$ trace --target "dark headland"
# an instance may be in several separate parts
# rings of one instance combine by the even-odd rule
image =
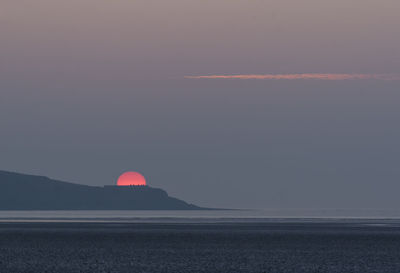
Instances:
[[[44,176],[39,176],[0,171],[0,210],[196,210],[205,209],[169,196],[164,190],[145,186],[127,186],[123,187],[111,186],[100,187],[77,184],[54,180]]]

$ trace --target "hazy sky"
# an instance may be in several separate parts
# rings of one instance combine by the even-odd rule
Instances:
[[[341,0],[207,1],[175,0],[171,1],[89,0],[2,0],[0,4],[0,169],[44,175],[63,180],[92,185],[112,184],[123,171],[131,170],[143,173],[151,186],[164,188],[172,195],[203,206],[238,207],[299,207],[304,208],[351,207],[399,207],[400,175],[400,32],[400,0]]]

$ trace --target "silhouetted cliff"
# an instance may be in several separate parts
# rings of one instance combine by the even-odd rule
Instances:
[[[0,210],[196,210],[201,208],[178,199],[170,197],[164,190],[153,188],[146,186],[137,186],[119,187],[113,186],[99,187],[89,186],[53,180],[43,176],[36,176],[0,171]]]

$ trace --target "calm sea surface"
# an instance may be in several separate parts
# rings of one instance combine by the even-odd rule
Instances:
[[[358,209],[274,209],[260,209],[256,210],[217,210],[183,211],[165,210],[161,211],[147,210],[125,211],[21,211],[0,211],[0,221],[75,221],[84,222],[99,221],[112,222],[116,221],[129,222],[257,222],[298,219],[307,219],[311,220],[316,219],[328,220],[337,219],[396,219],[400,220],[400,210]]]
[[[400,210],[373,210],[369,209],[357,210],[307,210],[293,209],[291,210],[236,210],[214,211],[0,211],[0,273],[38,273],[49,272],[62,273],[89,272],[130,273],[158,273],[280,273],[284,272],[307,273],[375,273],[400,272]]]

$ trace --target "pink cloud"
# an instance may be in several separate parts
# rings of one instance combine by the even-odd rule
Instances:
[[[228,75],[211,75],[189,76],[185,76],[185,78],[192,79],[244,79],[246,80],[251,79],[274,80],[295,80],[304,79],[327,80],[365,80],[369,79],[382,80],[400,80],[400,74],[345,74],[323,73],[306,73],[304,74],[250,74]]]

